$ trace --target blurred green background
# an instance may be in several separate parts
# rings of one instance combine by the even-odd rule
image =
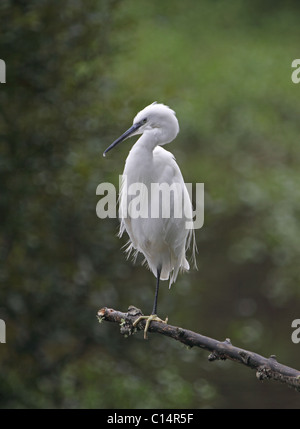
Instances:
[[[143,267],[126,260],[122,247],[127,239],[117,239],[118,220],[96,218],[97,185],[105,181],[117,184],[133,139],[123,143],[104,160],[101,152],[130,126],[136,113],[153,101],[163,102],[176,111],[181,130],[175,142],[166,147],[176,156],[186,182],[205,182],[205,225],[196,232],[199,270],[180,276],[170,292],[167,282],[162,283],[159,300],[159,316],[169,316],[169,322],[221,340],[229,337],[233,344],[267,356],[274,353],[281,363],[300,369],[300,344],[293,344],[291,322],[300,316],[300,176],[299,172],[300,86],[291,82],[292,60],[299,57],[300,26],[299,21],[300,5],[298,1],[218,0],[185,1],[173,0],[67,0],[63,2],[46,0],[3,0],[0,4],[0,57],[6,61],[6,84],[0,85],[0,205],[1,221],[0,316],[7,325],[7,344],[0,344],[0,408],[300,408],[299,393],[273,381],[258,382],[254,371],[232,362],[207,362],[208,353],[199,349],[189,349],[167,338],[151,334],[145,342],[142,333],[126,339],[120,336],[118,325],[97,322],[96,312],[105,305],[125,312],[131,303],[148,313],[152,307],[156,279]]]

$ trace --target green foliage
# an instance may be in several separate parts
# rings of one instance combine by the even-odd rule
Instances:
[[[125,310],[132,303],[147,312],[151,309],[155,282],[151,273],[127,260],[121,248],[125,241],[116,238],[118,220],[96,218],[96,186],[103,181],[117,184],[131,142],[127,141],[106,159],[101,158],[103,150],[128,127],[137,111],[155,100],[170,105],[177,113],[182,132],[168,148],[175,154],[187,182],[205,182],[205,226],[197,232],[199,270],[180,277],[171,291],[162,286],[158,314],[171,322],[219,339],[230,337],[233,344],[264,354],[276,354],[280,362],[299,368],[299,346],[291,342],[291,321],[299,317],[300,282],[298,237],[300,233],[299,162],[299,87],[291,82],[291,61],[299,56],[298,2],[203,0],[199,1],[69,0],[63,3],[49,0],[27,2],[7,0],[0,4],[0,55],[7,65],[6,83],[0,86],[0,202],[1,224],[0,255],[0,316],[7,324],[7,344],[0,346],[0,408],[165,408],[240,407],[299,408],[297,394],[284,386],[258,382],[252,372],[229,362],[208,363],[204,351],[183,349],[178,343],[151,336],[148,342],[137,335],[126,339],[120,337],[116,326],[97,323],[96,312],[103,305]]]

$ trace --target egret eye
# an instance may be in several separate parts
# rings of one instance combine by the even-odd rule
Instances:
[[[143,125],[144,124],[147,122],[147,118],[144,118],[142,121]]]

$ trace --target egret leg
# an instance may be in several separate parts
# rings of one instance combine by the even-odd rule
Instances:
[[[153,308],[152,312],[150,316],[141,316],[137,318],[133,324],[134,328],[141,320],[146,320],[146,323],[144,331],[144,339],[147,339],[147,332],[151,321],[155,321],[163,323],[167,323],[168,319],[163,320],[158,317],[156,313],[157,311],[157,305],[158,297],[159,285],[160,281],[161,267],[157,269],[157,277],[155,293]]]
[[[157,269],[157,276],[156,285],[154,301],[152,313],[150,314],[155,315],[156,315],[157,311],[157,305],[158,297],[159,287],[161,271],[161,267]]]

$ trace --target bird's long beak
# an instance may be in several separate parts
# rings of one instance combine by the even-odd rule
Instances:
[[[143,124],[140,122],[135,124],[134,124],[123,134],[116,140],[104,151],[103,156],[105,157],[107,152],[109,151],[121,142],[135,133],[137,130]]]

